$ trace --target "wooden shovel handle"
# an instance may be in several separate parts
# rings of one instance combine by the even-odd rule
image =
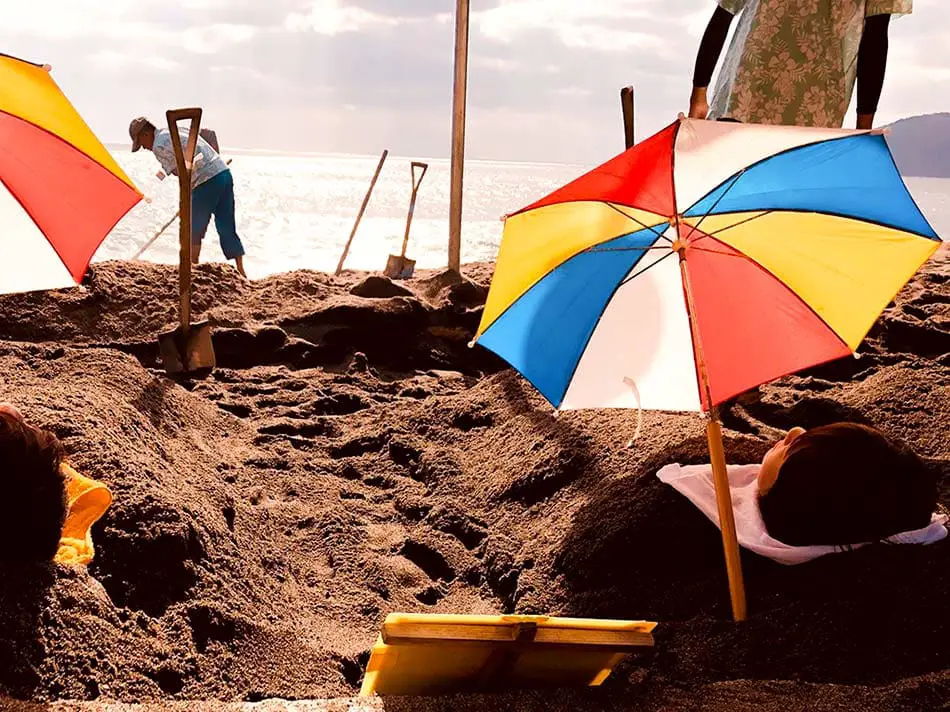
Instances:
[[[202,115],[202,108],[188,108],[184,109],[170,110],[165,113],[171,135],[171,139],[175,153],[179,176],[185,171],[192,171]],[[190,120],[188,145],[183,149],[177,123],[183,120]]]
[[[428,168],[428,164],[423,162],[413,161],[411,164],[411,169],[413,185],[413,192],[417,191]],[[421,168],[421,173],[417,180],[416,175],[416,168]]]
[[[412,189],[403,243],[400,257],[404,260],[406,255],[408,244],[410,228],[415,206],[417,193],[428,167],[426,163],[415,161],[411,162]],[[416,174],[416,168],[421,168],[421,172],[417,179]]]
[[[166,116],[177,165],[180,195],[180,259],[179,272],[180,304],[180,323],[182,331],[185,335],[190,328],[191,316],[190,294],[191,290],[191,236],[192,194],[191,177],[200,126],[202,111],[199,107],[167,111]],[[178,124],[182,120],[190,120],[188,141],[186,147],[182,147]]]

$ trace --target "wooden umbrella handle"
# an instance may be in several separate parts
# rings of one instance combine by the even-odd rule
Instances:
[[[724,452],[721,428],[716,412],[714,408],[707,423],[707,439],[714,476],[714,484],[730,594],[733,617],[737,623],[747,619],[747,606],[744,582],[730,487]]]
[[[191,180],[202,112],[199,107],[166,111],[166,116],[176,160],[180,194],[180,235],[180,263],[179,267],[180,309],[180,323],[183,334],[189,330],[191,319],[191,237],[192,193]],[[178,125],[180,120],[190,120],[189,132],[187,146],[182,146]]]
[[[717,409],[713,403],[704,353],[703,344],[696,321],[696,311],[688,268],[685,249],[679,249],[680,270],[700,387],[708,408],[707,437],[714,477],[714,482],[733,616],[736,622],[744,621],[747,616],[747,603],[728,474],[724,453],[721,428]],[[679,219],[674,217],[674,225],[679,235]]]

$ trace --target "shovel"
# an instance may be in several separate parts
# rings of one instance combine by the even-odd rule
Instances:
[[[403,243],[400,255],[389,255],[384,275],[391,279],[408,279],[412,277],[414,269],[415,261],[405,257],[408,244],[410,230],[418,189],[429,165],[414,160],[411,164],[412,182],[412,190]],[[416,168],[422,169],[417,180],[416,176]]]
[[[158,338],[161,357],[166,371],[169,375],[194,375],[210,373],[216,365],[211,336],[211,328],[208,321],[191,324],[191,252],[192,172],[202,112],[200,108],[168,110],[166,116],[176,159],[180,193],[180,261],[179,270],[180,324],[175,330],[160,334]],[[177,122],[186,119],[191,121],[187,146],[183,149]]]

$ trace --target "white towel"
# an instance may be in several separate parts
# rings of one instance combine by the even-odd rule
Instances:
[[[727,469],[736,524],[738,542],[742,546],[756,553],[787,565],[801,564],[827,554],[843,551],[843,547],[829,546],[789,546],[771,537],[766,530],[758,505],[756,478],[761,465],[728,465]],[[711,465],[682,466],[678,464],[664,466],[657,473],[657,477],[663,482],[670,485],[693,503],[719,528],[719,523],[712,469]],[[947,515],[935,512],[930,524],[922,529],[900,533],[888,538],[887,541],[898,544],[932,544],[947,537]],[[863,543],[844,548],[854,549],[867,545]]]

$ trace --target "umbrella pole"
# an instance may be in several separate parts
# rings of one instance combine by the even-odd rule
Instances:
[[[708,445],[713,469],[715,488],[733,615],[735,621],[744,621],[747,616],[747,607],[740,555],[723,446],[722,435],[717,409],[713,408],[710,413],[706,428]]]
[[[678,239],[672,247],[678,253],[689,321],[701,388],[709,405],[707,428],[707,439],[713,471],[716,497],[733,615],[735,622],[744,621],[747,617],[747,609],[745,591],[733,509],[718,412],[712,401],[702,343],[696,323],[694,301],[687,266],[686,246]],[[675,220],[677,232],[679,234],[679,222]]]

